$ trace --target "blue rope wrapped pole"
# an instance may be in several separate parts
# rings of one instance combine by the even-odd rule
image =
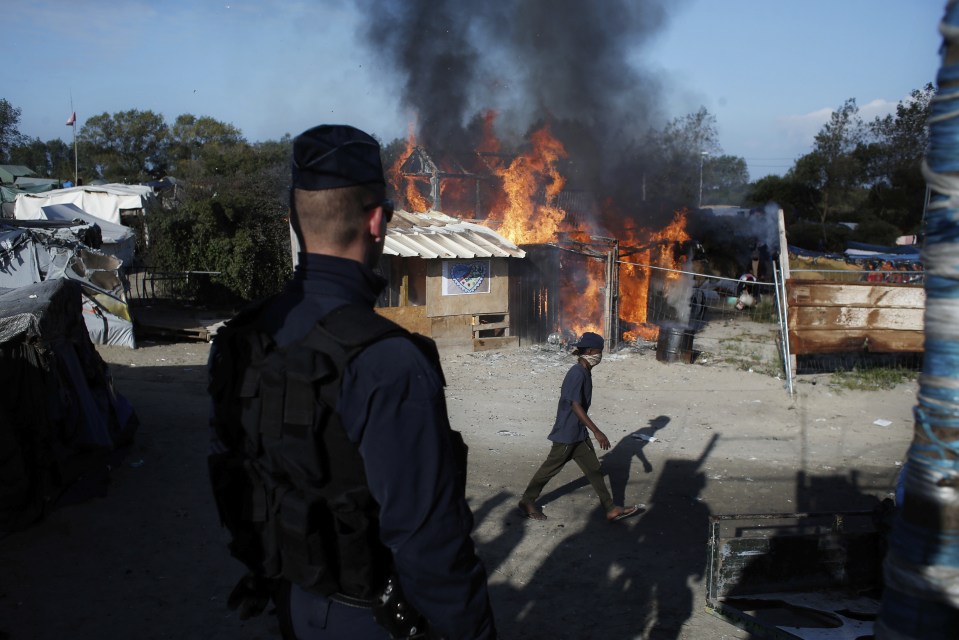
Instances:
[[[884,570],[885,589],[874,637],[884,640],[942,640],[959,638],[959,45],[959,0],[948,0],[940,30],[943,36],[942,64],[937,79],[937,94],[932,101],[929,121],[930,142],[922,172],[933,193],[926,219],[926,243],[921,255],[926,274],[925,353],[914,417],[914,434],[905,469],[903,503],[891,535]]]

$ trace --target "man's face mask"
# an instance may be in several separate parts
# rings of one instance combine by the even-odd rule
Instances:
[[[582,355],[583,359],[592,367],[594,367],[600,363],[602,359],[602,352],[597,354],[587,355]]]

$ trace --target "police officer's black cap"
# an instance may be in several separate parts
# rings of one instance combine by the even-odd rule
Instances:
[[[306,131],[295,138],[293,145],[292,170],[292,184],[295,189],[320,190],[368,184],[385,184],[379,144],[372,136],[350,125],[321,125]]]

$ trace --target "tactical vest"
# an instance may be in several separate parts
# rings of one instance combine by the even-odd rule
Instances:
[[[349,440],[336,409],[343,371],[352,358],[373,342],[398,335],[413,340],[441,373],[435,344],[360,306],[341,306],[319,321],[303,339],[285,348],[278,348],[257,322],[264,303],[236,317],[216,333],[211,358],[209,391],[213,401],[213,427],[225,450],[209,456],[210,472],[221,522],[232,532],[231,553],[260,578],[283,578],[315,593],[370,600],[382,594],[392,568],[390,552],[379,540],[378,507],[370,493],[358,447]]]

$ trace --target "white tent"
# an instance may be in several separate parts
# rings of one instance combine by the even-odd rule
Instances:
[[[41,208],[55,204],[73,204],[97,218],[121,225],[121,210],[143,210],[154,197],[153,188],[143,185],[106,184],[102,185],[81,186],[50,191],[37,194],[29,193],[18,194],[15,204],[14,217],[21,220],[43,219]]]
[[[71,221],[80,219],[90,224],[96,224],[101,230],[103,245],[99,248],[103,252],[117,257],[125,266],[129,266],[133,260],[136,240],[133,230],[123,225],[113,223],[96,217],[84,211],[74,204],[53,204],[41,207],[41,219]]]

